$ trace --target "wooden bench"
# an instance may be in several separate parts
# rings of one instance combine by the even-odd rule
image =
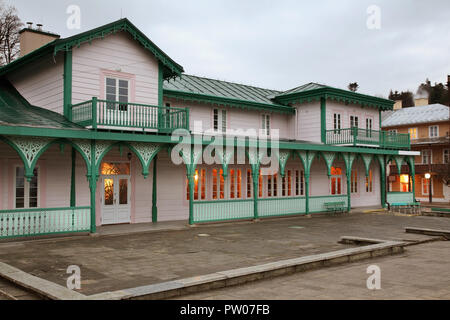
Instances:
[[[337,213],[341,213],[345,212],[346,208],[345,207],[345,202],[343,201],[339,201],[341,202],[328,202],[324,203],[325,209],[326,207],[327,212],[335,214]]]

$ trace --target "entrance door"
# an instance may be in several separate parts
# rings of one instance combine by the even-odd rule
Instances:
[[[130,210],[130,176],[104,176],[102,179],[103,190],[102,205],[102,225],[111,224],[131,223]]]

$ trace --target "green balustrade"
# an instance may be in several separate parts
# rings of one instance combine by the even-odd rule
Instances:
[[[244,219],[252,219],[254,215],[253,199],[249,200],[232,200],[210,201],[194,201],[193,206],[193,223],[213,222],[222,221],[226,221]]]
[[[71,108],[72,113],[71,118],[73,122],[83,126],[92,126],[93,129],[101,126],[109,128],[133,129],[152,130],[169,133],[177,129],[189,129],[189,110],[186,108],[162,107],[135,103],[100,100],[93,98],[92,100],[72,105]]]
[[[394,133],[385,131],[369,130],[354,127],[354,128],[339,129],[326,131],[326,144],[333,145],[376,146],[381,148],[406,149],[410,149],[410,138],[409,134]]]
[[[348,197],[345,193],[344,195],[340,195],[318,196],[310,196],[309,201],[309,212],[311,213],[315,213],[326,212],[327,210],[325,203],[332,202],[344,202],[346,208],[348,205]]]
[[[74,208],[56,208],[34,209],[26,209],[4,210],[0,211],[0,239],[9,238],[46,235],[82,232],[89,232],[90,228],[90,207],[76,207]]]
[[[297,197],[293,198],[285,198],[263,199],[258,199],[258,213],[260,218],[282,216],[302,214],[306,213],[306,197]]]

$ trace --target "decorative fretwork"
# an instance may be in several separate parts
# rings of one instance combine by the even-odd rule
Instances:
[[[361,156],[365,166],[366,176],[367,177],[369,176],[370,166],[371,163],[373,159],[373,156],[369,154],[362,154]]]
[[[91,141],[89,140],[72,140],[72,141],[84,154],[84,155],[89,163],[91,162]]]
[[[111,147],[112,143],[113,142],[105,141],[96,141],[95,144],[95,163],[97,167],[99,167],[101,159],[102,159],[106,150]]]
[[[299,150],[298,155],[301,159],[303,163],[305,171],[305,175],[309,175],[310,173],[311,166],[316,154],[316,152],[314,151],[300,151]]]
[[[344,153],[343,156],[346,167],[346,173],[349,178],[352,169],[353,163],[356,157],[356,155],[352,153]]]
[[[285,168],[288,160],[292,152],[281,150],[278,153],[278,157],[280,168],[280,172],[282,177],[286,176],[285,175]]]
[[[151,162],[156,155],[161,149],[161,146],[157,144],[137,142],[131,142],[129,145],[138,156],[141,162],[143,169],[143,173],[144,177],[147,177],[149,173],[149,167]]]
[[[228,147],[223,150],[222,148],[218,148],[217,147],[216,152],[221,162],[223,169],[223,176],[226,178],[228,175],[228,167],[232,160],[234,156],[234,148],[232,149]]]
[[[393,159],[394,159],[398,170],[398,173],[400,176],[401,172],[401,168],[404,160],[404,156],[394,156]]]
[[[50,142],[55,139],[36,137],[15,137],[11,136],[7,137],[20,151],[26,160],[29,168],[32,169],[33,163],[38,155]]]
[[[336,157],[336,153],[332,152],[323,152],[321,153],[326,163],[327,167],[327,172],[328,176],[331,176],[331,168]]]

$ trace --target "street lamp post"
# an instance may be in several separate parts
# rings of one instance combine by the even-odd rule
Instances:
[[[426,172],[425,177],[428,181],[428,187],[429,199],[429,203],[432,203],[432,183],[431,174]]]

